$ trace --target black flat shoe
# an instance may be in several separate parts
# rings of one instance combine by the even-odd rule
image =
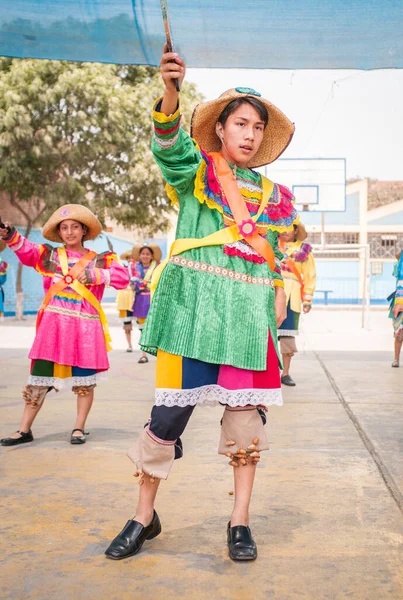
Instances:
[[[161,532],[161,524],[158,515],[154,509],[153,519],[150,524],[146,527],[134,520],[129,520],[123,529],[111,543],[105,552],[107,558],[118,560],[130,557],[138,553],[141,549],[143,544],[146,540],[150,540],[158,536]]]
[[[230,558],[235,561],[249,561],[257,559],[257,548],[251,534],[250,528],[246,526],[237,526],[231,527],[230,523],[229,521],[227,531],[227,540]]]
[[[72,430],[71,434],[70,443],[74,445],[75,444],[84,444],[86,441],[86,436],[89,435],[89,432],[86,432],[82,429],[77,428]],[[76,436],[72,435],[77,431],[78,431],[82,433],[82,435],[80,436]]]
[[[281,377],[281,382],[283,385],[292,386],[296,386],[296,384],[289,374]]]
[[[10,437],[6,438],[0,440],[0,445],[5,446],[13,446],[25,443],[33,442],[34,438],[30,429],[28,432],[23,432],[19,430],[16,432],[18,433],[22,436],[19,438],[14,438]]]

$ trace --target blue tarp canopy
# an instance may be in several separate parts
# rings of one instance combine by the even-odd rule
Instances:
[[[177,49],[185,58],[189,67],[237,68],[322,69],[350,68],[355,69],[403,68],[403,0],[168,0],[172,31]],[[39,58],[155,65],[159,63],[164,34],[159,0],[0,0],[0,55],[24,58]]]

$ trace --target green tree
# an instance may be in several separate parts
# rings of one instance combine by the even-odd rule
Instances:
[[[34,224],[42,224],[57,207],[67,202],[78,202],[90,206],[103,221],[105,210],[120,223],[145,229],[150,234],[167,226],[170,207],[159,170],[153,160],[150,149],[152,130],[151,109],[153,102],[164,91],[158,69],[147,67],[10,59],[2,58],[0,62],[0,191],[7,193],[11,204],[19,210],[25,219],[27,236]],[[181,97],[185,126],[190,124],[191,109],[201,98],[192,84],[184,84]],[[17,294],[22,303],[22,272],[20,268],[17,277]]]

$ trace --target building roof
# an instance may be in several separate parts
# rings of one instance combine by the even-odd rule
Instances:
[[[403,199],[403,181],[380,181],[368,179],[368,211],[378,207],[393,203]]]

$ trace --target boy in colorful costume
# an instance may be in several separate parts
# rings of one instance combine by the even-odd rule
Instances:
[[[174,459],[182,456],[183,450],[180,438],[196,405],[221,404],[225,406],[218,452],[229,458],[234,470],[235,502],[227,532],[229,555],[233,560],[254,560],[258,554],[249,527],[249,505],[259,452],[268,448],[264,427],[266,406],[282,404],[276,329],[285,317],[285,297],[280,265],[281,253],[278,249],[278,233],[292,229],[298,219],[289,190],[264,178],[250,168],[272,162],[282,154],[293,136],[294,126],[276,107],[249,88],[230,89],[216,100],[196,106],[192,120],[192,138],[181,128],[178,95],[174,83],[175,78],[184,79],[185,65],[181,58],[165,49],[160,66],[166,89],[164,96],[155,103],[153,154],[168,184],[168,195],[180,208],[175,241],[166,260],[156,269],[153,285],[155,292],[141,340],[142,349],[157,356],[156,393],[150,420],[128,455],[136,466],[141,486],[136,518],[128,522],[106,551],[107,557],[118,560],[136,554],[144,542],[159,535],[161,527],[154,503],[160,479],[166,479]]]
[[[394,267],[393,274],[396,279],[396,291],[387,299],[391,300],[390,309],[390,318],[393,318],[394,338],[394,359],[392,363],[392,367],[399,367],[400,354],[403,342],[403,253],[400,251],[396,256],[397,262]]]
[[[303,223],[298,223],[291,232],[280,233],[280,248],[284,255],[281,264],[282,273],[287,301],[287,316],[281,325],[278,331],[283,368],[281,383],[288,386],[296,385],[289,372],[292,357],[297,351],[295,337],[298,333],[301,308],[301,303],[304,314],[310,313],[312,305],[312,300],[316,284],[316,268],[311,246],[303,241],[308,237]]]
[[[0,258],[0,320],[4,320],[4,304],[5,298],[3,286],[7,282],[7,277],[8,263]],[[0,239],[0,253],[6,248],[6,244]]]
[[[10,446],[33,441],[31,426],[41,407],[48,391],[70,388],[78,395],[77,408],[77,420],[70,439],[71,444],[85,444],[85,422],[92,405],[95,386],[109,368],[107,353],[110,348],[110,338],[106,318],[100,303],[106,286],[122,289],[128,285],[129,279],[125,268],[117,262],[117,257],[110,251],[98,255],[82,246],[83,242],[97,237],[101,231],[101,224],[89,209],[77,204],[68,204],[57,209],[44,226],[42,233],[47,240],[65,244],[57,249],[49,244],[37,245],[25,238],[14,227],[0,228],[0,235],[10,249],[14,251],[21,263],[34,269],[42,275],[45,297],[37,315],[37,332],[29,356],[31,360],[31,372],[23,392],[25,407],[20,428],[13,436],[0,440],[1,445]]]

